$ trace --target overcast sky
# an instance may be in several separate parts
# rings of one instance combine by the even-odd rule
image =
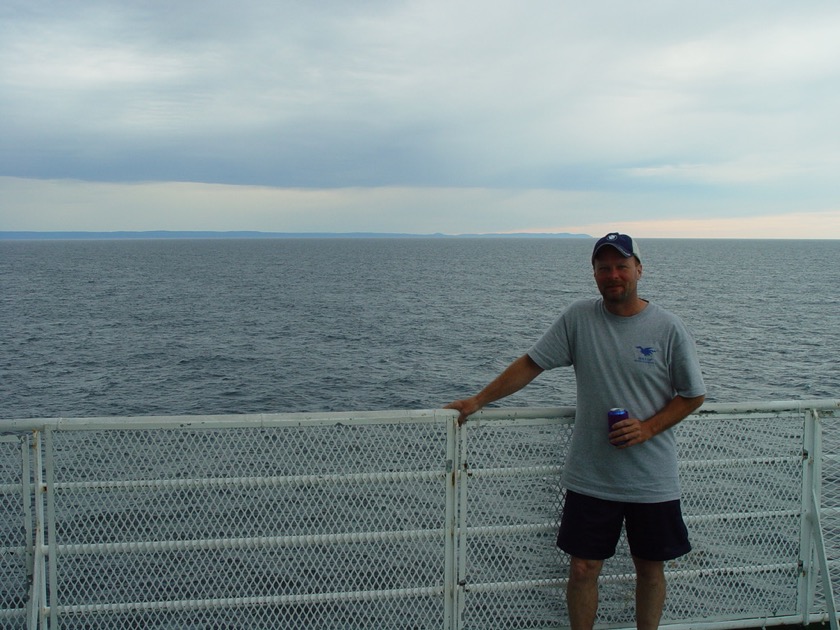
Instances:
[[[308,0],[297,2],[270,0],[110,0],[60,1],[4,0],[0,5],[0,230],[227,230],[444,233],[626,231],[643,238],[684,236],[840,238],[840,2],[775,0],[423,0]]]

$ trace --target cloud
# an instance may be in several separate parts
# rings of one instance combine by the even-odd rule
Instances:
[[[761,153],[741,156],[734,161],[705,164],[663,164],[647,167],[636,167],[625,170],[629,177],[666,181],[705,184],[758,184],[775,188],[781,182],[788,180],[800,181],[806,178],[820,179],[829,177],[831,172],[837,173],[840,162],[840,156],[830,156],[824,161],[817,162],[812,155],[802,155]]]
[[[50,183],[61,179],[109,183],[173,182],[170,195],[187,182],[238,187],[241,192],[271,189],[284,198],[290,190],[335,191],[342,200],[361,198],[356,190],[373,189],[366,196],[391,204],[377,217],[382,226],[426,224],[410,214],[425,203],[445,203],[445,212],[424,211],[455,224],[486,224],[488,232],[513,222],[524,229],[545,224],[548,207],[562,207],[572,221],[581,201],[608,214],[608,202],[659,220],[674,212],[696,219],[822,210],[838,206],[836,171],[840,142],[834,119],[840,104],[840,8],[832,2],[795,3],[759,0],[724,4],[646,0],[637,3],[487,0],[454,3],[437,0],[390,2],[170,2],[118,3],[102,0],[72,6],[59,2],[33,3],[11,0],[0,8],[0,176]],[[33,222],[34,191],[17,210],[0,201],[0,219]],[[180,210],[181,196],[166,203],[184,224],[211,216]],[[356,216],[356,224],[374,221],[374,216],[349,201],[351,209],[332,217]],[[509,219],[487,210],[512,207],[502,199],[528,199]],[[102,221],[113,223],[117,215],[101,206]],[[78,217],[97,217],[95,208],[76,209]],[[474,204],[478,190],[494,201]]]

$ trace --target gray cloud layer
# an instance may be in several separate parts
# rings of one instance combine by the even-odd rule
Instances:
[[[0,7],[0,176],[40,179],[76,179],[107,182],[181,181],[312,189],[395,186],[563,190],[734,200],[749,195],[755,212],[782,194],[836,209],[840,138],[833,114],[840,109],[840,7],[834,2],[745,1],[741,2],[594,1],[342,2],[29,2],[11,0]]]

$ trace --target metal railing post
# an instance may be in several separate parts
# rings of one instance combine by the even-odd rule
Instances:
[[[809,623],[810,610],[814,597],[816,581],[816,575],[814,557],[813,529],[810,525],[810,516],[816,508],[813,502],[814,495],[812,491],[816,482],[814,463],[816,444],[815,432],[816,426],[812,412],[805,412],[803,420],[802,457],[802,483],[800,517],[800,535],[799,554],[800,576],[798,582],[798,592],[797,611],[801,616],[801,624]]]
[[[45,577],[44,501],[43,460],[41,445],[41,431],[33,431],[32,448],[33,455],[34,489],[34,521],[32,563],[32,581],[30,587],[29,615],[27,621],[27,628],[34,630],[45,627],[44,603],[46,590]]]
[[[456,419],[455,424],[458,428],[457,433],[458,437],[457,446],[458,451],[457,486],[458,491],[457,552],[457,569],[456,630],[460,630],[463,625],[463,614],[465,607],[465,587],[467,579],[467,538],[468,480],[469,476],[468,469],[467,440],[468,434],[467,425],[459,426]]]
[[[49,612],[49,627],[55,629],[59,627],[57,614],[58,590],[57,583],[58,579],[56,525],[54,455],[55,451],[52,427],[46,427],[44,437],[44,460],[46,476],[44,488],[46,496],[47,564],[48,570],[45,583],[46,592],[42,607]]]
[[[445,525],[444,594],[444,627],[453,630],[458,630],[458,566],[457,562],[458,544],[457,538],[458,496],[458,450],[457,446],[458,428],[457,421],[446,418],[446,468],[447,472],[445,486]]]

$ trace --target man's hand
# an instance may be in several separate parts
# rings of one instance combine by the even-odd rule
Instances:
[[[479,393],[469,398],[458,400],[448,404],[444,408],[458,410],[460,414],[458,420],[459,425],[463,424],[469,416],[476,412],[486,405],[519,391],[544,371],[526,354],[510,364],[507,368]]]
[[[630,418],[617,422],[613,425],[612,430],[609,434],[609,440],[612,445],[618,448],[625,448],[642,443],[648,440],[653,435],[645,431],[645,423],[635,418]]]
[[[687,398],[677,395],[659,412],[645,421],[633,418],[626,419],[616,423],[609,435],[610,443],[619,448],[625,448],[643,443],[660,433],[674,426],[701,406],[705,399],[703,395],[691,398]]]
[[[481,405],[477,401],[476,397],[470,397],[470,398],[454,401],[444,406],[444,409],[452,409],[459,412],[458,422],[459,426],[464,424],[469,416],[481,409]]]

